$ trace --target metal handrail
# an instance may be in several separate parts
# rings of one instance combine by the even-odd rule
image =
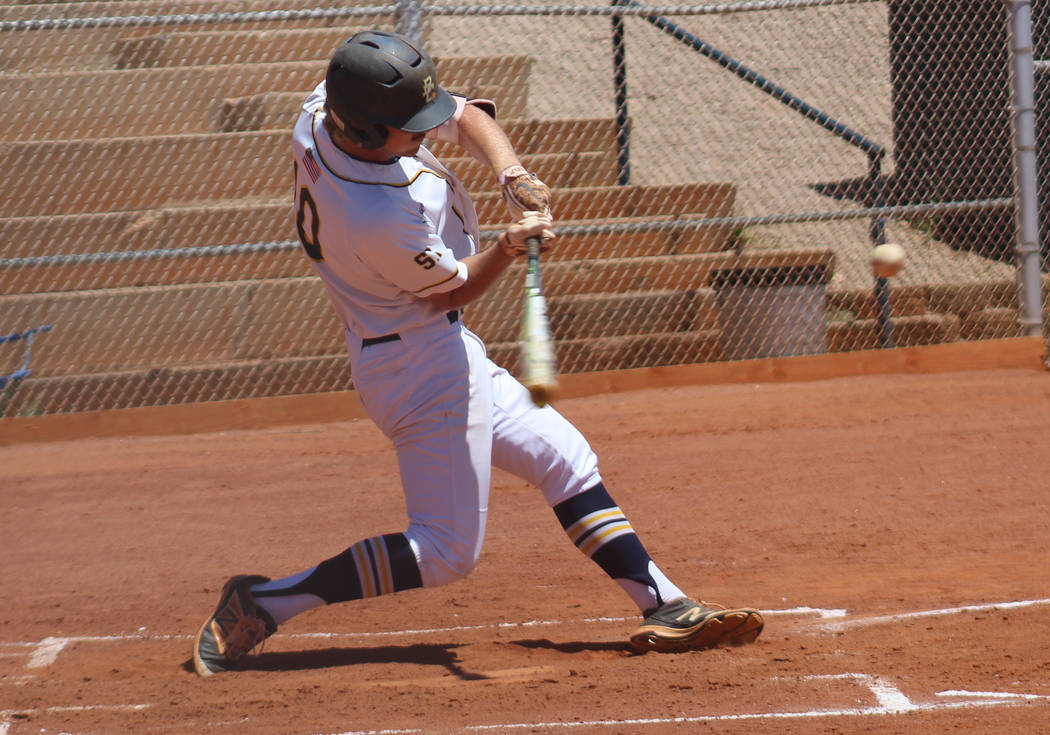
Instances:
[[[868,179],[875,210],[869,230],[869,236],[873,245],[885,243],[885,219],[881,212],[885,204],[885,182],[882,170],[885,148],[825,113],[663,16],[655,13],[639,16],[685,45],[714,61],[741,78],[865,153],[868,159]],[[626,84],[626,36],[623,17],[615,14],[612,18],[612,29],[619,171],[618,180],[622,186],[630,182],[630,133]],[[887,278],[875,277],[874,296],[879,309],[880,347],[893,347],[889,284]],[[613,5],[643,11],[645,6],[637,0],[611,0]]]
[[[851,220],[879,216],[912,216],[921,214],[1010,208],[1013,204],[1012,198],[1001,197],[991,199],[892,206],[836,211],[825,211],[767,215],[704,217],[677,217],[672,220],[565,225],[558,224],[557,231],[562,236],[653,233],[679,229],[687,231],[715,227],[740,227]],[[171,248],[58,254],[54,255],[0,258],[0,270],[135,262],[211,256],[215,257],[291,251],[302,247],[298,239],[217,245],[175,247]],[[503,230],[499,228],[482,228],[479,233],[482,241],[495,240]]]
[[[41,325],[21,332],[4,335],[0,335],[0,343],[25,340],[25,348],[20,367],[12,373],[0,375],[0,391],[4,391],[9,386],[15,386],[31,374],[29,368],[31,357],[32,340],[37,334],[49,331],[53,328],[52,325]],[[0,397],[0,415],[4,413],[6,399]]]

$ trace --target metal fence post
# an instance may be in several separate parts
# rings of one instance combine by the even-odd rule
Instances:
[[[404,36],[418,46],[422,44],[423,36],[423,15],[422,4],[420,0],[398,0],[397,20],[395,28],[396,32]]]
[[[895,346],[893,335],[892,308],[889,280],[876,275],[873,293],[877,308],[877,319],[879,327],[879,348],[891,348]],[[885,183],[881,166],[885,151],[881,148],[868,150],[869,164],[869,184],[871,188],[871,200],[874,207],[881,210],[885,205]],[[885,216],[880,210],[872,219],[869,230],[870,239],[874,247],[885,243]]]
[[[1043,330],[1041,273],[1039,231],[1038,177],[1035,126],[1034,71],[1031,2],[1024,0],[1010,0],[1009,28],[1013,106],[1014,173],[1016,240],[1015,251],[1018,270],[1020,313],[1019,322],[1028,336],[1041,335]]]
[[[622,16],[614,14],[611,18],[612,28],[612,42],[618,154],[618,184],[627,186],[630,182],[630,123],[628,112],[626,77],[626,47],[625,24]],[[612,6],[625,4],[624,0],[612,0]]]

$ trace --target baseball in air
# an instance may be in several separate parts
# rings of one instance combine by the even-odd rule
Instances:
[[[889,278],[897,275],[903,269],[905,258],[905,250],[897,243],[885,243],[873,248],[871,256],[871,264],[873,272],[879,278]]]

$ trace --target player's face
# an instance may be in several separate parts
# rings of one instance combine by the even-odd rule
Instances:
[[[425,133],[412,133],[387,126],[388,138],[383,148],[390,154],[396,156],[413,156],[418,152],[420,145],[424,142]]]

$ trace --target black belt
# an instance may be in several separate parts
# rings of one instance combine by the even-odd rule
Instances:
[[[376,337],[362,338],[362,348],[369,346],[394,341],[402,339],[398,333],[393,333]],[[459,310],[454,310],[446,313],[446,317],[450,324],[455,324],[459,319]]]

